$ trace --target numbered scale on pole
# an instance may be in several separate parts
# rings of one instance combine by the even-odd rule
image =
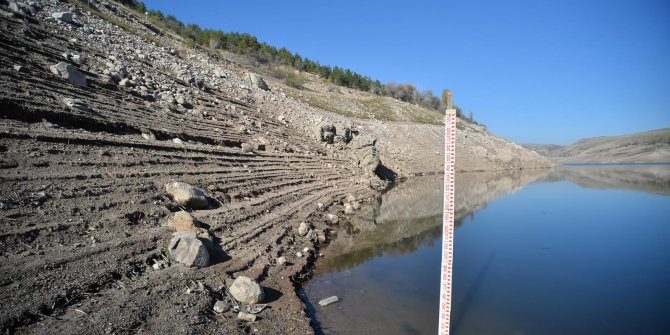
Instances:
[[[456,109],[448,109],[446,112],[445,129],[444,180],[443,233],[441,272],[440,302],[439,315],[439,334],[444,335],[449,334],[449,327],[451,307],[452,272],[453,254],[454,212],[455,169],[455,145]]]

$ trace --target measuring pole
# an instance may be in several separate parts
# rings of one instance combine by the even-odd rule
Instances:
[[[452,273],[453,253],[454,210],[455,172],[455,147],[456,109],[449,109],[446,111],[445,128],[444,178],[444,195],[442,252],[441,271],[440,305],[439,312],[439,334],[444,335],[449,335],[449,329],[451,306]]]

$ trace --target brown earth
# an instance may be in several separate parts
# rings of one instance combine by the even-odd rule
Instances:
[[[441,126],[348,119],[320,110],[288,97],[275,87],[268,91],[253,86],[243,78],[247,70],[205,50],[179,49],[185,46],[110,1],[91,1],[97,15],[69,2],[37,1],[31,13],[17,12],[4,7],[0,9],[0,197],[0,327],[3,333],[67,334],[190,333],[204,334],[233,333],[285,334],[313,333],[309,317],[294,289],[308,279],[319,254],[319,244],[297,234],[298,223],[306,221],[322,232],[330,231],[326,214],[342,215],[345,200],[371,201],[387,183],[368,171],[351,145],[323,144],[314,131],[322,124],[358,123],[356,136],[377,136],[376,147],[372,151],[392,174],[402,176],[441,172],[443,159]],[[211,266],[191,269],[170,259],[167,248],[174,230],[167,223],[173,213],[186,208],[212,236]],[[241,275],[257,279],[265,289],[267,307],[252,324],[238,319],[232,311],[220,314],[213,312],[214,302],[225,299],[230,280]],[[178,205],[166,193],[163,185],[176,179],[203,189],[209,200],[208,209],[195,210]],[[86,76],[87,86],[80,86],[51,73],[49,67],[60,62],[73,63]],[[504,168],[514,157],[496,158],[497,152],[485,151],[495,165],[481,166],[475,169]],[[74,23],[60,22],[50,14],[66,10],[74,13]],[[492,142],[484,132],[473,133],[470,138]],[[276,264],[280,255],[288,259],[287,265]],[[303,258],[296,253],[306,247],[311,249]],[[524,157],[512,168],[524,167]],[[240,149],[245,142],[254,152]]]

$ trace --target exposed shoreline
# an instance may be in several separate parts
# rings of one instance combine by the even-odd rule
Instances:
[[[297,232],[300,222],[309,222],[314,230],[326,237],[335,228],[334,220],[348,220],[347,204],[371,202],[388,183],[376,175],[376,159],[400,181],[410,176],[442,173],[442,126],[407,122],[352,119],[315,108],[286,96],[280,87],[259,88],[247,79],[247,69],[203,50],[191,50],[170,36],[154,37],[166,45],[158,46],[72,4],[38,1],[40,9],[27,16],[3,8],[0,24],[7,49],[0,57],[0,81],[2,185],[0,241],[0,297],[4,302],[0,315],[0,329],[10,333],[137,333],[192,332],[204,334],[233,333],[310,333],[314,331],[296,289],[314,269],[322,241],[310,240]],[[491,134],[484,129],[459,120],[460,171],[534,168],[554,165],[549,160]],[[174,230],[166,222],[184,208],[200,223],[210,243],[211,265],[199,269],[187,267],[170,258],[169,246]],[[212,306],[223,298],[232,278],[243,275],[257,280],[266,289],[268,307],[253,324],[238,320],[234,312],[214,313]],[[209,207],[200,209],[182,207],[164,191],[166,182],[184,181],[202,190],[209,200]],[[142,21],[115,3],[102,1],[99,10],[145,34],[151,34]],[[60,77],[49,68],[61,62],[72,64],[86,77],[86,87]],[[348,142],[326,143],[317,131],[325,125],[356,132]],[[66,11],[74,12],[74,23],[62,22],[51,14]],[[282,256],[288,260],[285,266],[276,262]]]

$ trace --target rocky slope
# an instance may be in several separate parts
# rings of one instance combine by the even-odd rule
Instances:
[[[442,171],[443,127],[434,125],[349,118],[316,108],[286,95],[281,87],[269,85],[249,70],[208,51],[191,49],[113,2],[92,0],[83,3],[46,0],[29,2],[0,1],[0,184],[3,191],[0,195],[0,327],[4,333],[242,333],[280,334],[313,333],[303,305],[293,289],[308,276],[334,222],[347,220],[349,210],[374,197],[387,183],[382,178]],[[466,123],[459,123],[459,170],[513,169],[548,165],[549,161]],[[266,307],[253,323],[219,307],[240,302],[230,291],[233,278],[249,277],[264,286]],[[301,221],[306,223],[304,232],[299,229]]]
[[[666,128],[651,131],[619,136],[606,136],[583,139],[573,144],[564,147],[548,148],[542,152],[542,148],[539,152],[551,158],[564,163],[666,163],[670,162],[670,128]]]

